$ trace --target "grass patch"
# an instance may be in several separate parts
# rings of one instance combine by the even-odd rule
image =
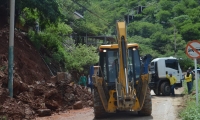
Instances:
[[[198,103],[198,107],[196,104],[196,94],[189,94],[188,96],[187,91],[187,86],[185,81],[184,83],[184,89],[185,87],[184,94],[185,92],[184,100],[186,104],[186,107],[185,107],[180,111],[179,116],[184,120],[200,120],[200,102],[199,100]],[[198,97],[200,101],[199,93],[200,93],[200,83],[198,79]],[[196,90],[196,81],[194,81],[193,90],[194,93]]]
[[[196,103],[193,99],[192,101],[188,101],[186,105],[186,108],[183,110],[182,110],[180,114],[179,114],[182,119],[185,120],[200,120],[200,106],[198,106],[200,105],[196,106]]]

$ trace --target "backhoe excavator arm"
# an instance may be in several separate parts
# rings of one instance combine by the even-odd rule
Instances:
[[[118,76],[119,74],[118,80],[117,82],[122,84],[122,88],[124,88],[124,90],[123,90],[126,94],[127,97],[129,93],[128,85],[127,70],[127,46],[126,31],[126,27],[125,22],[117,22],[117,29],[118,37],[117,41],[118,39],[119,55],[119,72]]]
[[[150,63],[151,57],[150,55],[145,56],[145,57],[142,62],[143,62],[143,67],[139,67],[143,70],[138,70],[137,71],[136,66],[141,66],[141,63],[135,62],[138,60],[139,62],[139,52],[136,56],[136,53],[133,52],[137,50],[134,48],[128,48],[128,45],[126,35],[126,27],[125,22],[117,22],[117,30],[118,38],[117,38],[119,54],[118,61],[119,65],[118,78],[116,81],[116,89],[117,97],[118,109],[123,109],[121,110],[127,109],[140,110],[142,107],[145,99],[145,95],[147,90],[149,78],[148,75],[148,64]],[[132,68],[133,67],[134,76],[132,80],[128,79],[128,70],[131,68],[127,68],[129,64]],[[133,60],[133,62],[130,62],[129,58],[130,56]],[[136,78],[136,72],[139,72],[138,76],[141,76]],[[137,80],[137,85],[135,85],[136,83]]]

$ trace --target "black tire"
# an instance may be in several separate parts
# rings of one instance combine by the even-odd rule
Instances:
[[[161,89],[162,95],[167,96],[171,95],[170,94],[170,84],[167,82],[163,82],[161,85]]]
[[[159,88],[155,89],[153,89],[154,93],[158,96],[160,96],[161,93]]]
[[[93,94],[94,98],[94,114],[95,118],[103,118],[107,116],[108,114],[105,110],[102,103],[100,96],[98,92],[97,87],[94,87],[94,96]]]
[[[152,112],[152,102],[151,95],[149,87],[148,86],[146,93],[144,103],[142,109],[139,111],[138,112],[139,115],[146,116],[150,116]]]

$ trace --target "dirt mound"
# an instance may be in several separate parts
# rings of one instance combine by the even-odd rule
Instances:
[[[49,80],[51,75],[43,60],[42,59],[39,54],[32,45],[30,41],[26,40],[29,39],[24,35],[15,30],[14,45],[14,71],[20,76],[22,81],[28,84],[33,84],[36,80],[40,81],[44,81]],[[9,30],[7,26],[6,28],[0,29],[0,49],[1,63],[5,63],[8,62],[8,52]],[[2,66],[4,67],[8,66],[7,65],[8,64],[3,64],[6,66]]]
[[[60,73],[56,76],[52,77],[47,67],[37,51],[35,50],[30,41],[28,41],[26,36],[15,30],[15,34],[14,57],[14,71],[13,76],[14,74],[13,84],[14,98],[10,98],[8,92],[7,85],[8,87],[8,43],[9,37],[8,33],[9,33],[7,26],[6,28],[0,28],[0,99],[0,119],[4,117],[10,119],[33,119],[39,114],[38,111],[46,110],[51,112],[58,112],[64,110],[73,108],[73,104],[78,101],[82,101],[83,107],[89,106],[88,101],[92,101],[92,95],[85,89],[80,86],[73,83],[70,74],[66,73]]]

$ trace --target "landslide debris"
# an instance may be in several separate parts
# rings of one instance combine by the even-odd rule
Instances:
[[[88,90],[83,88],[80,86],[73,83],[73,77],[69,73],[63,72],[58,72],[56,76],[51,77],[49,70],[40,56],[40,54],[34,48],[31,43],[24,34],[22,34],[16,30],[15,31],[14,59],[14,66],[13,71],[14,69],[13,77],[14,75],[13,84],[13,98],[9,98],[9,93],[7,88],[8,84],[8,48],[9,32],[8,27],[3,27],[5,28],[0,28],[0,119],[4,119],[3,118],[19,120],[24,119],[33,119],[37,116],[43,116],[50,115],[55,112],[63,111],[67,109],[72,109],[75,103],[81,103],[83,107],[91,106],[92,94],[88,92]]]

